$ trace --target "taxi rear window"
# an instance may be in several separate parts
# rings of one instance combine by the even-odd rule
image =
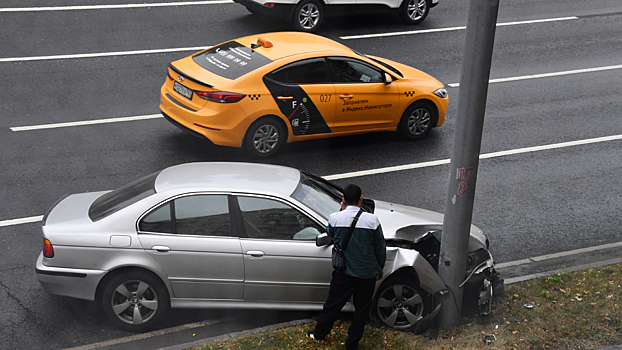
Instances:
[[[194,62],[210,72],[229,79],[236,79],[245,74],[250,72],[271,62],[268,58],[236,41],[232,41],[211,48],[192,57]]]

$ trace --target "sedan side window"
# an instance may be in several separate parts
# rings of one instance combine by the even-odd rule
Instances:
[[[278,201],[264,198],[248,197],[238,197],[238,201],[241,211],[248,238],[287,240],[314,240],[320,233],[326,230],[302,213],[288,205]]]
[[[178,198],[159,207],[144,217],[139,223],[139,230],[143,232],[168,233],[173,233],[187,235],[218,236],[231,236],[230,223],[228,205],[228,197],[225,195],[193,195]]]
[[[310,84],[325,83],[327,82],[326,75],[326,66],[324,58],[314,58],[292,63],[276,70],[268,75],[269,78],[278,82],[289,84]]]
[[[376,83],[383,82],[382,75],[383,73],[361,62],[358,62],[354,60],[344,59],[329,59],[329,61],[332,66],[335,76],[336,83]]]

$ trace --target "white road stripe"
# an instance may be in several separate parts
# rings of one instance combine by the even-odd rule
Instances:
[[[88,58],[100,57],[117,56],[130,55],[153,54],[187,51],[201,51],[209,46],[204,46],[202,47],[192,47],[180,48],[158,49],[145,50],[129,51],[109,52],[97,53],[77,54],[63,55],[42,56],[24,57],[18,57],[0,58],[0,62],[21,62],[30,61],[53,60],[71,59]]]
[[[511,155],[521,154],[534,152],[562,148],[611,141],[618,140],[622,140],[622,135],[615,135],[610,136],[559,143],[547,145],[523,148],[497,152],[482,154],[480,155],[480,159],[485,159],[494,158]],[[433,161],[380,168],[354,172],[324,176],[323,178],[327,180],[333,180],[357,177],[400,171],[433,166],[449,164],[451,159]]]
[[[41,221],[43,219],[43,215],[39,216],[28,217],[15,219],[13,219],[0,221],[0,227],[11,226],[19,225],[28,223],[32,223]]]
[[[162,114],[155,114],[151,115],[147,115],[128,117],[124,117],[104,119],[91,120],[75,122],[70,122],[50,124],[36,125],[31,126],[11,127],[10,129],[15,132],[22,131],[28,131],[46,129],[60,128],[90,125],[110,123],[123,122],[152,119],[162,118]]]
[[[188,6],[197,5],[207,5],[216,4],[233,3],[233,0],[211,0],[209,1],[197,1],[179,2],[157,3],[128,4],[106,5],[96,5],[74,6],[43,7],[13,8],[0,8],[0,12],[29,12],[52,11],[61,11],[84,10],[114,9],[137,8],[160,7]]]
[[[615,66],[610,66],[591,68],[574,70],[558,72],[538,74],[532,75],[520,76],[504,78],[494,79],[489,80],[489,84],[495,83],[510,82],[515,81],[544,78],[577,74],[603,71],[614,70],[622,69],[622,65],[613,65]],[[459,87],[459,83],[452,83],[447,85],[452,88]]]
[[[452,31],[465,30],[467,26],[459,26],[457,27],[452,27],[432,29],[407,31],[395,32],[372,34],[356,35],[339,37],[343,40],[363,39],[372,38],[392,36],[408,35],[423,34],[441,32],[447,32]],[[572,15],[571,17],[552,18],[536,20],[518,21],[513,22],[497,23],[497,27],[508,26],[531,24],[550,22],[560,21],[575,20],[580,18]]]

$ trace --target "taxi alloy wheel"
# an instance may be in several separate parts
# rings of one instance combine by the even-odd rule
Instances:
[[[429,12],[430,6],[429,0],[403,0],[402,6],[400,8],[400,14],[403,20],[408,24],[418,24],[422,22],[427,16]]]
[[[265,117],[252,124],[248,131],[246,138],[246,149],[253,157],[266,158],[272,156],[281,148],[286,139],[285,132],[280,122],[276,119],[272,117]]]
[[[320,26],[323,20],[324,14],[322,5],[319,1],[315,0],[302,0],[297,6],[294,12],[294,16],[293,21],[294,26],[297,30],[307,32],[315,32]]]
[[[415,140],[421,139],[427,137],[432,130],[435,113],[429,104],[424,102],[418,102],[411,105],[404,113],[400,125],[401,134],[408,139]]]

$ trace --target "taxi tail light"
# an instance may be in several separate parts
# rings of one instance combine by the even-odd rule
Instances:
[[[269,7],[274,7],[275,3],[271,2],[268,2],[264,4],[264,6]]]
[[[46,258],[53,258],[54,256],[54,249],[52,244],[48,239],[44,238],[43,239],[43,256]]]
[[[220,91],[213,92],[201,91],[194,91],[199,97],[209,101],[220,103],[236,103],[242,99],[247,95],[235,93]]]

